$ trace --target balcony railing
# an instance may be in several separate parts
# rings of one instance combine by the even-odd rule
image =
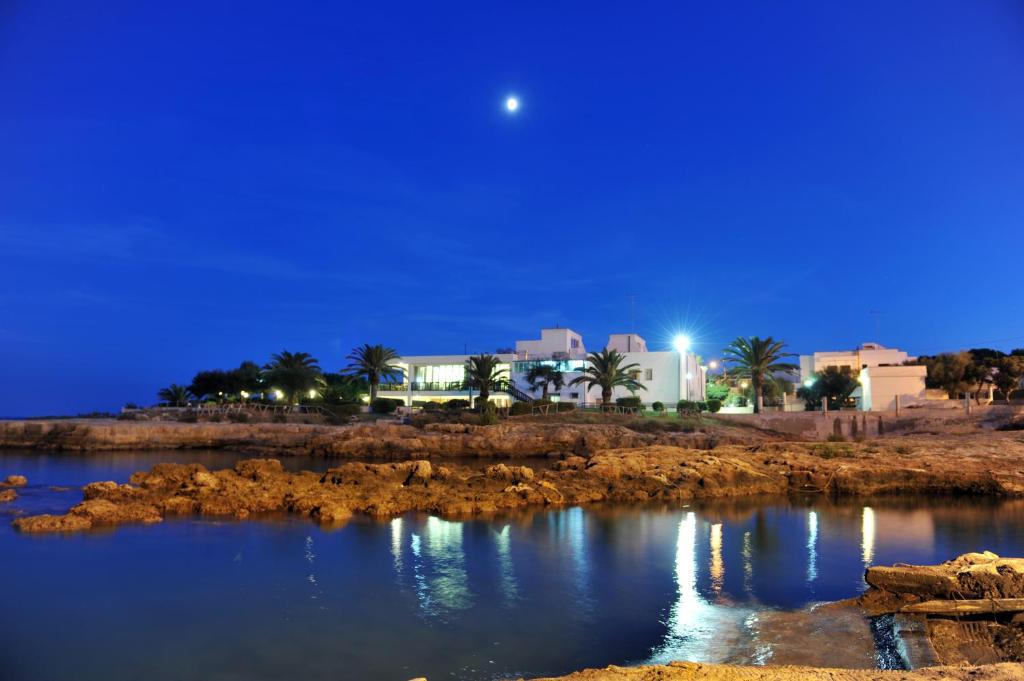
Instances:
[[[379,391],[405,392],[409,390],[410,384],[413,392],[465,392],[469,389],[465,381],[443,382],[421,382],[415,381],[411,383],[381,383],[378,387]],[[491,382],[490,391],[506,393],[519,392],[514,385],[510,385],[506,380]]]

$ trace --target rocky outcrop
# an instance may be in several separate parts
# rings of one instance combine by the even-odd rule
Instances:
[[[9,503],[15,501],[18,497],[17,492],[13,489],[7,489],[0,491],[0,503]]]
[[[1019,681],[1021,674],[1020,665],[1007,663],[968,667],[936,667],[914,671],[886,671],[874,669],[842,669],[794,666],[770,666],[748,667],[732,665],[688,662],[674,662],[667,665],[634,667],[610,666],[604,669],[593,669],[576,672],[563,677],[539,679],[533,681],[819,681],[824,680],[835,681]]]
[[[615,424],[568,424],[507,421],[493,426],[441,423],[427,425],[422,428],[404,425],[367,424],[340,426],[260,423],[256,424],[147,422],[86,420],[57,420],[53,421],[0,421],[0,448],[34,448],[72,451],[219,448],[272,453],[277,456],[304,454],[341,457],[404,459],[432,456],[528,457],[570,453],[589,453],[603,449],[635,447],[653,444],[666,444],[707,449],[718,444],[756,442],[775,437],[749,429],[717,429],[709,426],[706,432],[684,433],[643,433]]]
[[[156,522],[170,515],[194,514],[243,517],[264,512],[295,512],[322,522],[338,522],[354,513],[387,516],[415,510],[450,516],[496,513],[531,506],[563,506],[605,501],[620,502],[673,501],[810,491],[833,495],[875,495],[891,493],[946,493],[1024,496],[1024,472],[1018,465],[1024,458],[1024,443],[1008,438],[1001,447],[972,456],[961,451],[954,458],[940,448],[908,448],[904,441],[894,445],[843,443],[842,456],[813,444],[773,443],[752,447],[724,446],[711,452],[663,445],[601,450],[586,456],[569,454],[548,467],[495,464],[483,469],[422,459],[378,464],[347,462],[322,473],[287,473],[277,459],[242,460],[229,470],[210,471],[198,464],[160,464],[131,476],[130,483],[97,482],[84,487],[84,501],[68,513],[78,519],[60,530],[129,522]],[[24,531],[44,531],[51,525],[23,517],[14,523]],[[917,452],[911,462],[900,452]]]
[[[20,475],[10,475],[0,483],[0,487],[22,487],[28,484],[27,477]]]

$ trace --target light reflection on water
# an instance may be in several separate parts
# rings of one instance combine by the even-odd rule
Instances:
[[[861,590],[864,563],[932,563],[972,549],[1024,554],[1024,504],[901,499],[829,502],[826,498],[749,500],[679,507],[567,509],[464,522],[414,514],[380,522],[358,517],[341,529],[321,528],[299,517],[248,521],[175,520],[152,526],[66,536],[19,536],[5,522],[18,510],[67,508],[81,496],[48,488],[84,476],[88,461],[53,458],[48,466],[37,466],[20,500],[0,510],[0,582],[8,585],[0,628],[0,677],[7,681],[41,678],[109,679],[290,678],[496,678],[564,673],[580,667],[686,659],[711,662],[821,662],[808,656],[829,648],[830,632],[810,628],[796,611],[812,603],[849,597]],[[870,639],[853,653],[831,653],[831,664],[870,664]],[[24,471],[21,462],[0,453],[0,476]],[[842,625],[855,633],[862,623],[847,621]],[[61,655],[53,655],[53,640],[61,640]],[[816,635],[826,643],[809,645]]]

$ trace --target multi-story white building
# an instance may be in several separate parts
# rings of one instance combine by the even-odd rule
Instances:
[[[563,373],[565,385],[559,390],[549,387],[549,398],[555,401],[573,402],[578,405],[600,403],[600,387],[587,390],[584,385],[570,386],[570,382],[587,367],[587,351],[581,335],[567,328],[541,329],[540,339],[517,340],[512,353],[496,353],[505,372],[491,389],[491,399],[503,407],[514,401],[538,398],[542,391],[532,391],[525,377],[532,367],[541,364],[552,366]],[[617,350],[626,357],[622,365],[637,364],[636,379],[647,388],[636,393],[647,405],[658,400],[671,410],[680,399],[705,400],[705,370],[692,352],[666,351],[649,351],[645,340],[637,334],[611,334],[605,348]],[[404,370],[406,378],[402,383],[381,384],[380,396],[403,399],[406,405],[429,401],[443,402],[455,398],[470,399],[474,393],[465,386],[465,366],[470,354],[453,355],[403,356],[396,363]],[[612,399],[632,395],[626,388],[615,388]]]
[[[830,367],[848,370],[860,383],[851,396],[856,400],[858,409],[865,411],[886,411],[895,409],[896,405],[908,406],[924,399],[927,367],[906,364],[916,358],[901,350],[888,348],[876,343],[863,343],[858,349],[850,351],[817,352],[812,355],[800,355],[801,382],[807,383],[814,380],[814,375]]]

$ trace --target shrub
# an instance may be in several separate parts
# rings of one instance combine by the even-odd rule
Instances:
[[[184,423],[198,423],[198,418],[197,414],[193,411],[189,411],[180,413],[177,420]]]
[[[697,401],[696,404],[697,404],[697,408],[700,412],[704,412],[708,411],[708,406],[706,401]]]
[[[826,439],[826,441],[831,442],[845,442],[846,438],[842,434],[836,433],[831,433]]]
[[[641,398],[636,396],[631,396],[627,397],[621,397],[616,399],[616,405],[620,407],[629,408],[642,409],[643,404]]]
[[[282,413],[274,413],[271,418],[271,421],[275,423],[287,423],[287,418],[286,414]]]
[[[391,398],[376,398],[371,404],[371,411],[376,414],[390,414],[395,412],[399,406],[401,406],[405,403],[401,400]]]
[[[665,407],[664,403],[659,401],[654,401],[651,406],[653,411],[660,414],[665,411]]]
[[[560,413],[569,412],[576,410],[576,404],[573,402],[558,402],[556,407],[556,411]]]
[[[496,405],[492,402],[481,403],[480,420],[481,425],[493,425],[498,423],[499,419]]]
[[[677,406],[677,412],[680,417],[699,415],[700,411],[699,404],[695,401],[683,399],[678,401]]]
[[[722,400],[712,398],[707,400],[706,404],[708,412],[713,413],[719,412],[722,406]]]
[[[250,419],[249,414],[243,411],[238,411],[236,412],[229,412],[228,417],[229,420],[234,423],[248,423]]]
[[[451,399],[444,403],[444,408],[450,410],[457,410],[469,408],[470,404],[468,400],[464,399],[454,398],[456,399]]]
[[[440,411],[442,407],[440,403],[433,401],[428,401],[423,404],[423,410],[427,412],[436,412]]]
[[[528,415],[532,413],[533,403],[529,402],[515,402],[511,405],[509,414],[512,416],[517,416]]]

